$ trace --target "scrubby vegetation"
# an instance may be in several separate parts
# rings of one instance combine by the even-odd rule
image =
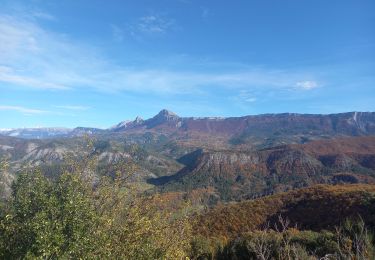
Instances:
[[[242,203],[218,207],[205,214],[192,215],[186,204],[173,203],[173,208],[164,206],[171,201],[164,201],[168,196],[150,196],[140,195],[136,189],[125,181],[128,176],[119,175],[115,178],[104,177],[94,185],[87,169],[73,167],[67,170],[58,178],[53,180],[47,178],[40,172],[26,172],[20,175],[12,187],[12,197],[1,207],[0,238],[0,259],[37,259],[64,259],[68,258],[95,259],[184,259],[188,257],[192,259],[374,259],[374,242],[371,230],[373,224],[371,215],[374,208],[371,196],[374,186],[317,187]],[[367,203],[368,214],[365,220],[359,217],[345,220],[339,225],[334,226],[331,219],[318,219],[321,215],[310,216],[309,208],[316,210],[311,203],[313,193],[316,198],[325,198],[329,205],[330,200],[345,197],[349,199],[340,201],[347,204],[350,199],[356,213],[360,212],[361,203]],[[267,217],[272,207],[278,214],[285,206],[305,200],[306,219],[313,218],[327,224],[324,230],[317,224],[314,231],[304,229],[305,222],[301,222],[300,230],[294,221],[280,215],[275,219]],[[241,208],[254,213],[236,218],[232,209],[239,214]],[[339,221],[344,218],[335,211],[331,211]],[[221,224],[226,233],[217,229]],[[370,224],[370,229],[366,228],[366,223]],[[277,206],[276,201],[284,206]],[[209,228],[211,233],[204,232]],[[257,224],[264,221],[263,225]]]
[[[225,242],[215,239],[208,240],[201,237],[197,237],[192,244],[192,250],[195,259],[259,259],[263,260],[270,259],[374,259],[375,255],[375,248],[372,234],[370,233],[361,219],[354,221],[347,220],[333,231],[329,231],[323,230],[318,232],[310,231],[299,231],[298,229],[289,227],[289,221],[280,217],[279,223],[272,228],[268,226],[264,229],[244,233],[240,236]]]
[[[192,244],[192,254],[197,259],[374,259],[375,246],[373,236],[375,228],[375,185],[339,185],[335,186],[323,185],[318,185],[310,188],[301,189],[244,202],[219,205],[205,213],[197,216],[194,226],[194,238]]]
[[[252,231],[261,228],[269,222],[273,225],[278,221],[278,215],[286,216],[291,222],[293,226],[297,224],[300,229],[308,229],[318,231],[324,229],[333,230],[335,226],[339,226],[345,219],[361,216],[367,225],[375,228],[375,185],[370,185],[358,184],[356,185],[317,185],[309,188],[299,189],[284,193],[281,193],[253,200],[219,205],[206,213],[200,216],[195,227],[198,233],[208,237],[217,236],[227,238],[235,236],[241,233]]]
[[[139,194],[135,188],[127,184],[126,180],[128,176],[119,171],[116,179],[104,177],[99,182],[94,182],[90,175],[91,161],[83,161],[79,164],[71,165],[55,180],[49,179],[39,171],[21,173],[12,187],[12,196],[2,207],[0,213],[0,259],[32,259],[36,258],[45,259],[152,259],[183,259],[189,252],[191,233],[191,228],[186,215],[180,213],[183,207],[177,208],[173,213],[165,211],[157,206],[158,196],[147,197]]]

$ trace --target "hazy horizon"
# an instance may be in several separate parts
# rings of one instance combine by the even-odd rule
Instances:
[[[26,126],[11,128],[0,128],[0,131],[10,131],[16,129],[41,129],[45,128],[46,129],[50,128],[71,130],[75,128],[83,127],[92,128],[96,128],[105,130],[116,126],[124,122],[129,122],[137,120],[137,118],[142,118],[140,119],[146,120],[150,119],[159,114],[155,113],[154,115],[149,117],[145,117],[138,115],[134,118],[130,118],[120,119],[115,123],[111,125],[102,127],[101,126],[83,125],[78,125],[70,127],[61,125],[54,125],[46,126],[44,125]],[[183,118],[190,118],[203,119],[207,118],[212,119],[220,119],[231,118],[251,116],[260,116],[274,114],[274,115],[287,114],[310,115],[326,115],[335,114],[358,113],[375,113],[375,111],[343,111],[345,112],[316,114],[312,113],[297,113],[291,112],[269,113],[253,114],[233,116],[207,116],[203,117],[197,116],[191,116],[187,115],[183,116],[177,114],[178,117]],[[163,110],[167,110],[174,113],[173,111],[166,109],[160,109],[159,113]]]

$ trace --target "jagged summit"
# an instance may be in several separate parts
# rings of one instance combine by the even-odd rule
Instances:
[[[165,109],[161,110],[156,116],[171,117],[177,117],[179,116],[175,113],[169,110]]]
[[[136,123],[140,123],[144,121],[143,118],[142,118],[139,116],[137,116],[133,122]]]
[[[152,118],[145,121],[147,126],[147,128],[152,128],[159,125],[167,123],[168,124],[172,123],[172,125],[175,125],[180,119],[180,117],[176,114],[168,110],[164,109],[157,114],[157,115]]]
[[[126,120],[110,128],[110,129],[115,131],[124,130],[131,128],[133,128],[142,124],[144,121],[141,117],[137,116],[134,121],[128,120]]]

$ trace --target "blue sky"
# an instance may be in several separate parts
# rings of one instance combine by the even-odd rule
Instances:
[[[233,0],[157,0],[118,1],[86,0],[34,0],[28,1],[0,0],[0,128],[48,126],[89,126],[105,128],[126,119],[132,119],[139,115],[144,118],[151,117],[165,107],[182,116],[237,116],[253,114],[290,112],[305,113],[334,113],[348,111],[375,111],[375,1],[371,0]]]

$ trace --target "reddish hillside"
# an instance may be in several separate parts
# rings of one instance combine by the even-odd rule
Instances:
[[[195,228],[196,232],[207,237],[232,237],[248,231],[252,231],[266,225],[268,222],[272,228],[274,223],[276,223],[279,215],[290,220],[292,226],[297,225],[301,229],[310,229],[314,230],[327,229],[331,229],[346,218],[362,216],[368,225],[375,227],[375,185],[340,185],[336,186],[322,185],[318,185],[310,188],[301,189],[257,199],[256,200],[220,205],[199,216],[196,220]]]
[[[226,136],[232,142],[237,144],[246,142],[254,136],[261,137],[270,137],[281,138],[281,137],[298,135],[314,137],[321,136],[329,136],[344,135],[348,136],[359,135],[368,135],[375,134],[375,113],[369,112],[352,112],[346,113],[325,115],[315,114],[294,114],[290,113],[278,114],[268,114],[249,116],[224,118],[216,117],[195,118],[191,117],[181,117],[170,111],[166,110],[162,110],[159,114],[147,120],[143,120],[139,118],[132,122],[128,121],[122,122],[110,130],[114,132],[135,133],[150,131],[167,134],[175,134],[179,135],[187,133],[194,133],[209,134],[217,136]]]
[[[326,140],[321,140],[310,142],[300,146],[296,145],[292,145],[292,147],[295,147],[316,156],[336,154],[375,154],[375,136],[364,136],[362,137],[351,137],[341,138]]]
[[[168,191],[180,190],[189,191],[194,189],[211,187],[216,189],[218,195],[225,200],[236,200],[256,197],[296,188],[299,188],[321,183],[375,183],[375,137],[357,137],[355,138],[342,138],[334,140],[321,140],[302,145],[296,145],[284,146],[251,152],[199,150],[184,157],[187,166],[175,175],[149,180],[154,184],[160,185],[163,190]]]

